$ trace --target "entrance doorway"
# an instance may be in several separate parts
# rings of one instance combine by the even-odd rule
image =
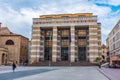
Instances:
[[[61,60],[64,61],[68,61],[68,47],[63,47],[65,48],[61,48]]]
[[[52,48],[45,48],[44,60],[46,61],[47,60],[52,60]]]
[[[5,53],[3,53],[2,56],[2,63],[4,66],[5,62]]]
[[[86,47],[79,47],[78,50],[78,57],[79,61],[86,61]]]

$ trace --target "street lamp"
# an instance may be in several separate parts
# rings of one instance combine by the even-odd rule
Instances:
[[[52,48],[52,39],[49,40],[49,46],[48,44],[49,48],[49,52],[48,50],[49,57],[48,55],[49,59],[49,68],[51,65],[51,60]]]

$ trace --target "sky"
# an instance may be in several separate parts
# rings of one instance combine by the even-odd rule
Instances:
[[[109,33],[117,23],[120,18],[120,0],[0,0],[0,21],[2,24],[2,26],[7,26],[10,30],[11,32],[19,34],[24,36],[30,39],[31,39],[32,27],[32,18],[39,18],[40,15],[56,14],[77,13],[93,13],[93,14],[98,16],[98,22],[102,23],[101,24],[102,40],[102,44],[104,44],[106,43],[106,39]]]

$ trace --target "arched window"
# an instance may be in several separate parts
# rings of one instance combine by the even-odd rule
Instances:
[[[6,45],[14,45],[14,42],[11,40],[7,40],[6,43]]]

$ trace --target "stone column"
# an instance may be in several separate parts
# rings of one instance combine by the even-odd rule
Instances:
[[[53,28],[53,39],[52,43],[53,41],[52,46],[52,62],[56,62],[57,58],[57,27],[55,25]]]
[[[45,37],[44,33],[45,35],[44,30],[42,31],[40,27],[40,50],[39,57],[40,55],[39,61],[44,61],[44,55],[45,53],[44,54],[45,41]]]
[[[36,46],[36,52],[38,57],[37,58],[37,62],[39,62],[40,54],[40,41],[41,33],[40,35],[41,31],[39,27],[39,31],[37,33],[37,38],[38,40]]]
[[[95,57],[98,57],[98,36],[99,36],[97,28],[98,28],[97,25],[91,25],[93,26],[89,26],[89,38],[88,42],[89,44],[88,49],[90,50],[87,51],[89,55],[88,57],[90,62],[95,62],[93,61],[97,58]]]
[[[33,27],[32,31],[32,35],[31,46],[31,61],[30,59],[31,63],[39,62],[40,54],[40,28],[38,27]]]
[[[75,62],[75,26],[71,26],[70,29],[71,33],[70,31],[71,34],[71,38],[70,49],[70,60],[71,62]]]

